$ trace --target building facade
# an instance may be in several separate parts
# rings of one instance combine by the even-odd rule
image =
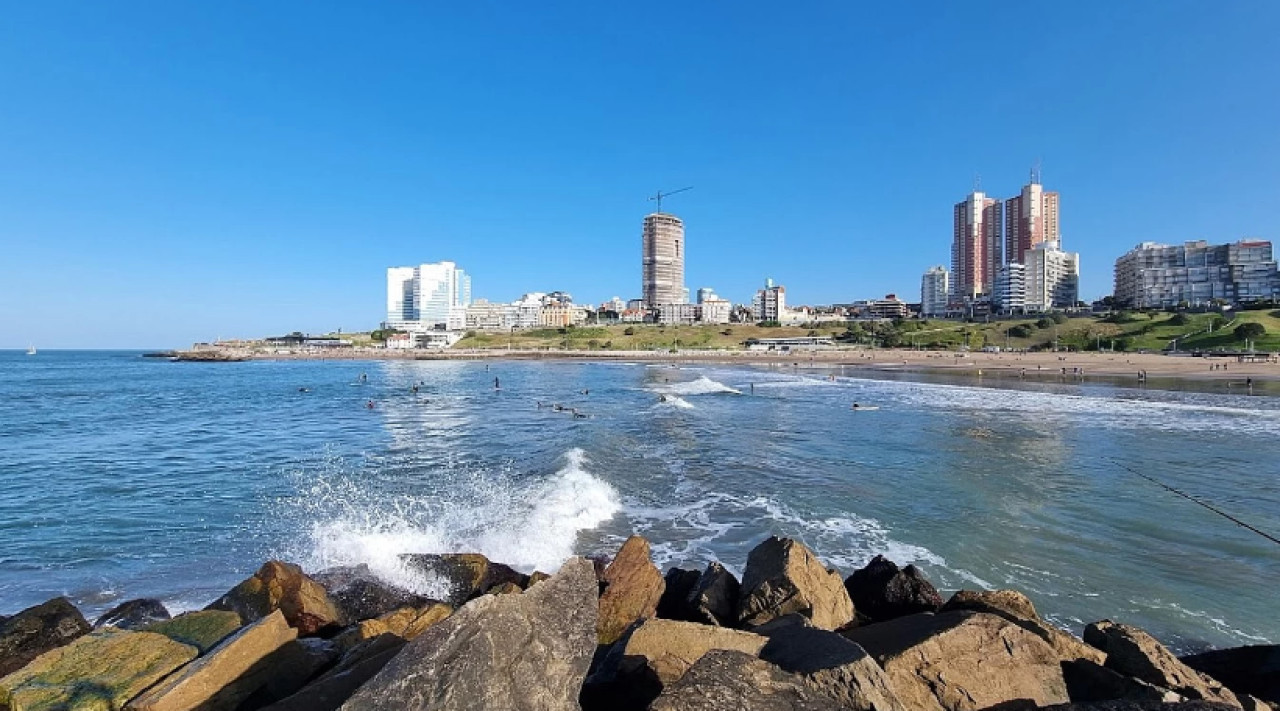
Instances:
[[[1002,262],[1002,204],[999,200],[987,197],[984,193],[975,191],[954,207],[953,218],[952,268],[951,277],[951,301],[962,303],[989,294],[993,288],[996,271]]]
[[[922,277],[921,290],[921,312],[924,317],[940,317],[946,314],[950,291],[950,272],[943,266],[939,265],[927,270]]]
[[[651,308],[664,304],[688,303],[688,293],[684,285],[684,227],[681,219],[666,213],[654,213],[644,217],[642,243],[642,294],[645,305]]]
[[[1064,252],[1056,241],[1040,243],[1025,253],[1025,311],[1041,312],[1075,307],[1079,299],[1079,253]]]
[[[471,278],[453,262],[446,261],[409,267],[392,267],[387,270],[387,327],[410,331],[438,330],[445,329],[458,330],[465,327],[465,311],[471,300]]]
[[[466,330],[495,331],[510,329],[508,317],[512,307],[504,303],[493,303],[483,299],[478,299],[466,308]]]
[[[753,300],[752,309],[753,318],[758,322],[781,322],[786,312],[786,302],[785,287],[774,284],[772,279],[767,279],[765,287],[757,292]]]
[[[1242,240],[1232,244],[1212,245],[1203,240],[1186,242],[1178,247],[1145,241],[1118,259],[1115,264],[1114,298],[1119,305],[1131,308],[1175,308],[1183,305],[1198,306],[1217,301],[1233,304],[1280,298],[1280,282],[1271,242],[1262,240]]]
[[[715,324],[726,324],[730,322],[732,305],[730,301],[716,297],[701,299],[698,305],[698,321],[702,323]]]
[[[1026,253],[1040,244],[1049,242],[1060,243],[1059,220],[1059,196],[1057,192],[1045,191],[1039,183],[1038,176],[1033,173],[1031,181],[1023,187],[1019,195],[1005,201],[1005,261],[1026,264]]]
[[[1026,273],[1026,268],[1022,263],[1012,262],[1002,266],[997,273],[992,301],[992,307],[999,313],[1020,313],[1026,309],[1026,296],[1027,292]]]

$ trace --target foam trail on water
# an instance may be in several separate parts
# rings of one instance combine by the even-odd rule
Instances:
[[[660,407],[673,407],[683,409],[693,409],[695,406],[691,403],[676,395],[667,395],[665,401],[661,401],[655,406]]]
[[[408,553],[477,552],[522,570],[554,572],[573,552],[579,531],[594,528],[614,516],[622,506],[614,488],[589,472],[583,451],[575,448],[566,453],[564,466],[547,477],[520,479],[484,473],[452,475],[435,486],[422,487],[426,492],[383,491],[375,484],[321,474],[293,505],[302,507],[309,521],[302,523],[306,533],[298,548],[284,553],[310,570],[364,564],[385,581],[425,595],[444,596],[443,583],[405,566],[399,556]]]
[[[684,396],[722,393],[741,394],[741,391],[709,378],[704,375],[692,381],[667,384],[656,389],[660,392]]]

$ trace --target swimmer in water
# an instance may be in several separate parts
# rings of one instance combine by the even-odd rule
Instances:
[[[303,393],[307,393],[310,391],[309,388],[305,387],[299,387],[297,392]]]
[[[860,409],[860,407],[859,403],[855,402],[854,404],[853,402],[851,409],[856,410]]]
[[[500,388],[500,383],[499,378],[495,377],[494,380],[494,384],[493,386],[495,390],[501,389]]]
[[[371,410],[375,408],[375,404],[373,400],[369,400],[366,405],[367,409]]]

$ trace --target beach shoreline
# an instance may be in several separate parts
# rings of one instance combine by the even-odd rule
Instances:
[[[1280,383],[1280,362],[1275,358],[1257,362],[1241,362],[1237,356],[1180,355],[1098,352],[962,352],[870,349],[779,352],[741,351],[609,351],[476,349],[437,351],[364,349],[299,352],[210,349],[180,353],[180,360],[292,360],[305,361],[328,360],[533,360],[603,362],[646,362],[680,364],[730,364],[787,366],[821,369],[837,368],[875,373],[897,373],[1023,379],[1042,382],[1046,379],[1084,381],[1098,377],[1133,381],[1158,387],[1153,381],[1215,383],[1244,390],[1251,383]]]

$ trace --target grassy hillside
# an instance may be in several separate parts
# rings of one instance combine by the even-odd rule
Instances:
[[[1260,323],[1267,333],[1255,341],[1259,350],[1280,350],[1280,311],[1247,311],[1226,315],[1121,312],[1102,319],[1090,316],[1065,319],[1042,317],[975,323],[934,320],[909,320],[896,325],[887,323],[832,324],[816,329],[793,327],[764,327],[742,324],[682,326],[643,324],[518,331],[514,333],[471,332],[456,346],[460,348],[540,348],[595,350],[741,349],[747,339],[819,335],[832,337],[845,344],[873,347],[912,347],[953,350],[963,347],[978,349],[987,346],[1046,349],[1056,345],[1077,350],[1112,349],[1161,351],[1177,338],[1180,350],[1244,348],[1244,342],[1236,337],[1234,329],[1242,323]]]

